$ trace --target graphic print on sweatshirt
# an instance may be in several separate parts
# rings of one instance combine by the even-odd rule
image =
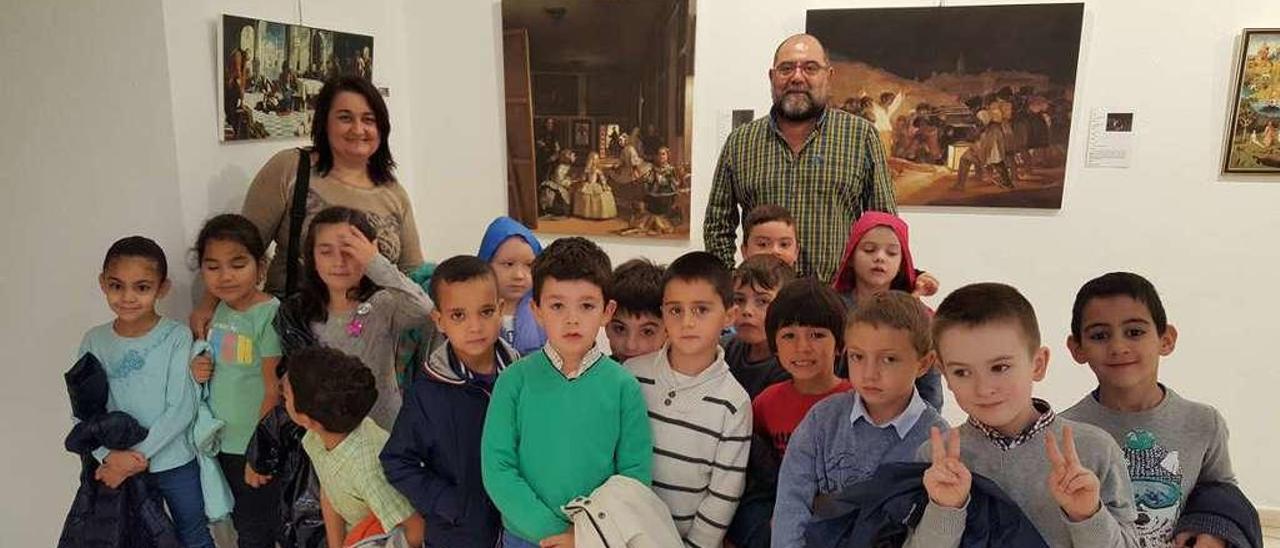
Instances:
[[[1123,449],[1132,483],[1138,515],[1136,522],[1140,546],[1146,548],[1165,547],[1170,544],[1180,509],[1182,472],[1177,451],[1169,451],[1161,445],[1154,434],[1141,428],[1126,433]]]
[[[105,359],[103,365],[109,379],[119,382],[125,381],[135,373],[143,369],[151,352],[166,342],[176,327],[172,325],[162,325],[163,331],[147,335],[152,341],[144,347],[135,346],[128,349],[117,360]]]
[[[215,324],[210,331],[209,341],[214,353],[214,360],[219,363],[248,366],[254,364],[254,342],[252,338],[235,332],[229,325]]]

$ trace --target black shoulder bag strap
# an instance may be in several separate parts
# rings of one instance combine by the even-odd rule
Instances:
[[[301,233],[303,229],[303,223],[306,216],[306,201],[309,190],[310,166],[310,150],[306,148],[299,148],[299,160],[294,184],[290,215],[288,254],[286,266],[286,278],[283,297],[292,296],[297,291]]]

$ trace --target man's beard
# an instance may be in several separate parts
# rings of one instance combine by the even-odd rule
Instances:
[[[775,101],[774,106],[784,119],[791,121],[807,121],[818,117],[823,111],[825,104],[816,100],[811,91],[804,91],[796,90],[784,93],[779,99]]]

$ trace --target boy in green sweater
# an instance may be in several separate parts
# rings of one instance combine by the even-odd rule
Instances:
[[[598,246],[582,237],[557,239],[534,261],[531,309],[549,338],[546,346],[514,363],[497,379],[480,443],[484,487],[504,518],[503,548],[574,546],[573,527],[561,507],[575,497],[588,495],[613,475],[625,475],[647,484],[651,482],[652,443],[646,404],[637,380],[595,345],[596,335],[614,312],[615,304],[608,298],[611,273],[610,259]]]

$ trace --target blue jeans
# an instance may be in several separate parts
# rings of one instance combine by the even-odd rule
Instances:
[[[502,548],[539,548],[538,543],[525,540],[517,536],[508,530],[504,530],[502,536]]]
[[[146,475],[151,488],[159,491],[175,524],[179,540],[188,548],[214,548],[214,543],[208,528],[208,522],[205,513],[198,463],[194,459],[185,465],[172,469]]]

